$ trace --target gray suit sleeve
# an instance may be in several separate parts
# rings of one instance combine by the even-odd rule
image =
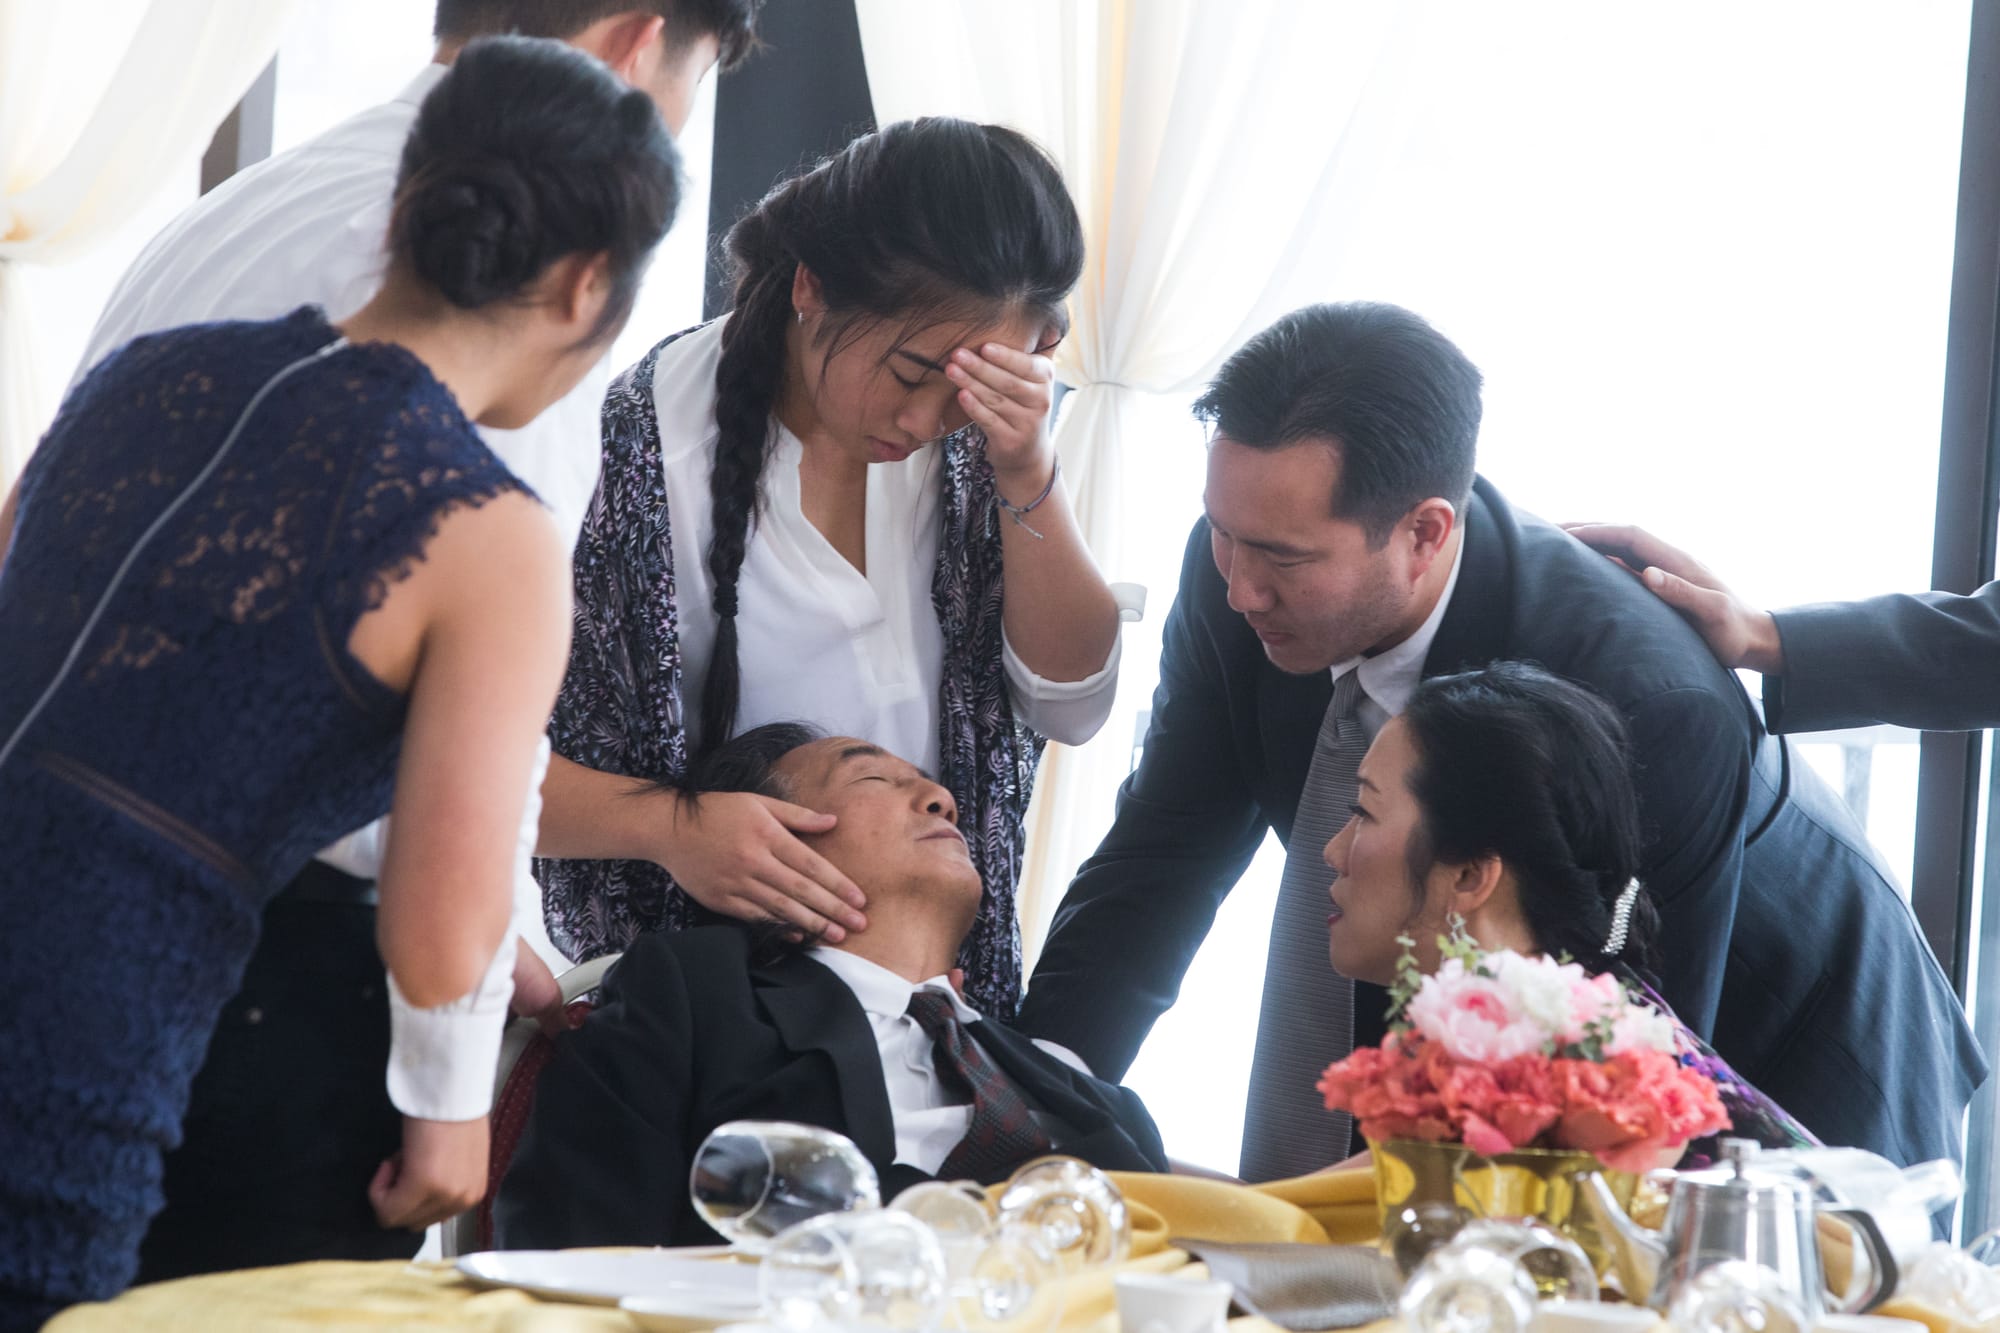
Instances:
[[[1939,592],[1884,596],[1852,603],[1812,605],[1774,613],[1785,656],[1785,674],[1765,677],[1764,701],[1768,727],[1782,733],[1827,730],[1884,723],[1926,730],[1969,730],[2000,726],[2000,581],[1963,596]]]

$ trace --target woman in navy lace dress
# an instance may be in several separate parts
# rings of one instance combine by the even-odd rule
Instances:
[[[570,389],[626,319],[644,266],[677,204],[676,156],[648,100],[566,46],[508,38],[470,46],[425,102],[403,158],[383,292],[339,329],[310,307],[273,322],[200,325],[136,340],[91,373],[68,399],[0,518],[0,722],[0,1024],[0,1329],[31,1328],[64,1303],[113,1295],[130,1280],[193,1073],[252,947],[263,904],[320,846],[395,810],[381,890],[380,938],[394,996],[410,1021],[510,984],[510,870],[529,774],[565,659],[568,558],[536,498],[485,448],[471,423],[518,427]],[[372,1191],[385,1225],[423,1226],[484,1193],[487,1131],[480,1120],[407,1122],[400,1168]]]
[[[1527,664],[1503,663],[1478,670],[1426,680],[1375,739],[1360,765],[1361,788],[1349,821],[1325,848],[1332,879],[1328,953],[1337,971],[1385,986],[1394,982],[1403,936],[1415,941],[1418,966],[1428,974],[1441,964],[1437,942],[1458,920],[1481,949],[1565,956],[1593,973],[1616,972],[1637,995],[1672,1018],[1653,985],[1659,916],[1636,876],[1642,833],[1625,723],[1615,709],[1590,691]],[[1726,1132],[1777,1148],[1816,1144],[1812,1134],[1719,1058],[1698,1036],[1679,1022],[1680,1059],[1713,1079],[1733,1125]],[[1682,1160],[1695,1165],[1712,1154],[1713,1140],[1696,1140]]]
[[[1049,353],[1068,329],[1064,304],[1084,265],[1083,229],[1056,166],[1029,140],[1005,128],[932,118],[889,125],[776,188],[729,232],[734,308],[723,320],[667,338],[613,384],[604,407],[602,476],[575,552],[577,615],[570,668],[555,715],[541,839],[540,877],[552,939],[576,960],[624,948],[640,930],[680,929],[710,912],[779,920],[834,941],[867,921],[862,893],[810,847],[826,816],[771,798],[731,792],[690,805],[676,789],[695,755],[758,723],[803,718],[835,734],[862,735],[933,774],[952,791],[987,893],[961,959],[968,998],[985,1012],[1010,1017],[1019,1005],[1021,956],[1014,902],[1029,797],[1044,738],[1079,744],[1102,726],[1115,691],[1118,609],[1073,520],[1046,424],[1053,387]]]

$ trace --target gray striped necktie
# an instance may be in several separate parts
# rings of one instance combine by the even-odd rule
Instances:
[[[1274,916],[1245,1119],[1240,1175],[1251,1182],[1285,1178],[1317,1170],[1348,1155],[1352,1118],[1327,1110],[1315,1086],[1326,1066],[1352,1049],[1353,985],[1329,963],[1326,917],[1331,907],[1327,891],[1335,876],[1322,859],[1326,843],[1344,826],[1357,795],[1357,768],[1371,740],[1356,711],[1363,696],[1356,667],[1336,681],[1294,820]]]

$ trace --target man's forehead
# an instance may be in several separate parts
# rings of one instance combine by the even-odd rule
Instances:
[[[1203,505],[1213,525],[1240,540],[1272,545],[1304,545],[1319,540],[1328,525],[1340,523],[1332,511],[1340,474],[1338,447],[1328,439],[1310,439],[1268,449],[1255,448],[1218,435],[1210,446]]]
[[[858,738],[848,737],[825,737],[788,752],[774,766],[787,776],[803,778],[822,784],[832,780],[844,767],[860,762],[895,758],[880,747]]]

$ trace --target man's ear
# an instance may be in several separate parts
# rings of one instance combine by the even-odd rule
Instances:
[[[665,20],[659,15],[633,10],[605,17],[570,39],[570,43],[596,56],[628,85],[642,86],[658,61]]]
[[[1456,509],[1450,502],[1439,497],[1431,497],[1418,503],[1404,517],[1402,527],[1410,547],[1413,573],[1420,578],[1442,552],[1456,526]]]

